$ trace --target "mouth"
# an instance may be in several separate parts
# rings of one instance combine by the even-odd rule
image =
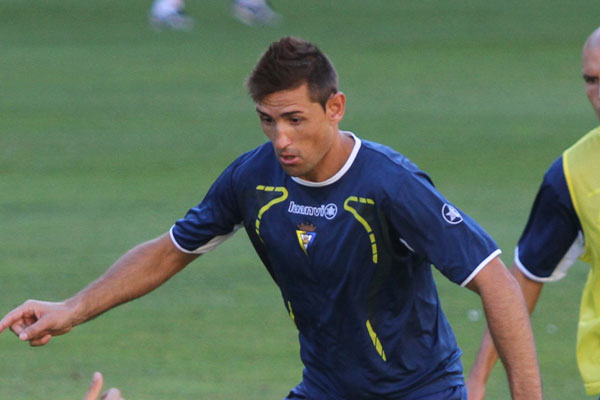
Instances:
[[[286,154],[280,154],[279,156],[279,160],[282,165],[290,166],[293,165],[297,164],[299,160],[299,157],[294,155]]]

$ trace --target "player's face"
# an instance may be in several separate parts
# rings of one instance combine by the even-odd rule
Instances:
[[[347,154],[341,151],[341,142],[338,124],[344,114],[345,96],[341,93],[334,94],[328,101],[324,110],[321,104],[312,101],[309,97],[308,86],[304,84],[298,88],[276,92],[269,95],[260,103],[256,107],[263,131],[272,143],[280,164],[287,174],[311,181],[323,181],[335,174],[346,160]]]
[[[600,76],[600,47],[590,48],[586,47],[583,52],[583,76],[585,83],[586,94],[598,117],[600,120],[600,82],[599,84]]]

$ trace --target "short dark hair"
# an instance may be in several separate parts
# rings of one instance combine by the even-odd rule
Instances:
[[[326,55],[315,45],[305,40],[294,37],[285,37],[272,43],[260,59],[246,82],[249,93],[254,102],[259,103],[267,96],[278,91],[294,89],[305,83],[308,85],[310,99],[321,104],[324,109],[330,96],[338,92],[338,78],[334,66]]]

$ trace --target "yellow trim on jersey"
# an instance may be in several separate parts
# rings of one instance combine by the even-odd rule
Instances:
[[[369,320],[366,321],[366,326],[374,346],[376,350],[383,360],[385,362],[387,362],[385,353],[383,349],[383,347],[376,334],[372,327],[372,326]]]
[[[297,326],[295,322],[295,316],[292,309],[291,302],[289,301],[287,302],[289,314],[292,321],[296,327],[297,329]]]
[[[268,192],[278,192],[282,193],[280,196],[272,200],[262,207],[260,208],[255,224],[255,230],[260,239],[260,225],[261,219],[263,215],[268,209],[274,205],[286,200],[288,196],[288,190],[284,187],[276,187],[270,186],[258,185],[255,189]]]
[[[350,202],[356,202],[365,204],[374,205],[374,201],[371,199],[354,196],[351,196],[346,199],[344,203],[344,209],[352,213],[355,218],[361,223],[368,233],[371,244],[373,257],[372,255],[373,263],[377,264],[378,260],[378,256],[377,247],[376,243],[375,236],[372,231],[372,229],[368,223],[364,218],[360,216],[356,210],[349,205]]]

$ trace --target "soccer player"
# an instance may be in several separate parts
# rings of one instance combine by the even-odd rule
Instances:
[[[514,399],[530,400],[541,399],[541,383],[529,317],[519,286],[499,258],[500,250],[480,226],[437,191],[428,176],[398,152],[338,128],[345,111],[345,95],[339,91],[337,73],[327,56],[310,42],[288,36],[273,43],[263,55],[246,82],[263,130],[270,141],[238,157],[215,181],[203,200],[162,236],[131,249],[99,278],[67,301],[56,303],[29,301],[7,314],[0,322],[0,332],[8,327],[30,345],[38,346],[117,305],[148,293],[175,274],[200,255],[214,248],[243,226],[262,262],[281,291],[283,303],[299,332],[300,354],[304,367],[302,382],[288,394],[287,399],[334,400],[399,399],[422,400],[462,400],[467,399],[459,348],[439,301],[431,269],[432,264],[449,279],[480,294],[491,331],[505,364]]]
[[[546,173],[533,205],[527,224],[517,246],[511,271],[521,285],[530,313],[534,309],[544,283],[556,281],[564,277],[578,257],[592,265],[583,293],[577,339],[577,357],[579,367],[588,395],[600,395],[600,304],[598,300],[600,287],[600,128],[595,128],[563,153],[550,167]],[[600,120],[600,27],[589,36],[582,50],[583,75],[587,96]],[[486,330],[477,356],[468,378],[469,398],[479,400],[485,397],[485,384],[497,357],[491,338]]]
[[[185,14],[185,0],[154,0],[150,12],[150,24],[155,28],[159,30],[166,29],[181,30],[186,31],[193,28],[194,22],[192,18]],[[281,16],[272,9],[266,0],[232,0],[231,9],[232,16],[248,26],[267,25],[277,25],[281,20]]]

